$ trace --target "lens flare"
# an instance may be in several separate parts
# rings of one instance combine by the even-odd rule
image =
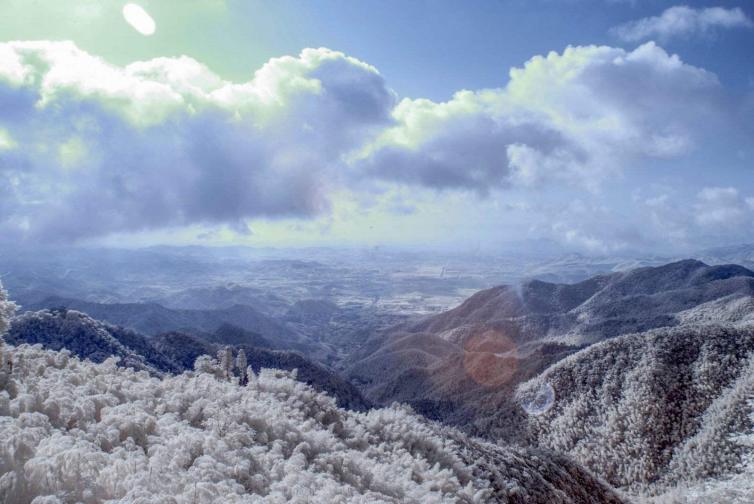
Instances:
[[[489,387],[498,387],[510,382],[517,370],[517,347],[513,340],[501,331],[494,329],[489,329],[481,333],[473,335],[464,343],[464,368],[467,375],[479,384]]]
[[[555,400],[555,392],[551,384],[547,382],[543,382],[537,389],[527,391],[520,394],[518,399],[523,409],[530,415],[541,415],[550,410]]]

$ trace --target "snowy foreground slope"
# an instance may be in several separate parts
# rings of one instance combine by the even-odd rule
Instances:
[[[357,413],[337,408],[333,399],[279,371],[265,370],[243,387],[209,373],[188,373],[162,378],[116,366],[114,358],[98,364],[36,346],[4,346],[2,352],[3,369],[0,373],[0,503],[125,502],[207,503],[276,502],[483,502],[572,503],[622,502],[618,496],[578,465],[548,452],[501,447],[470,439],[457,431],[428,422],[399,406]]]
[[[539,376],[519,386],[518,395],[523,404],[542,403],[538,412],[526,419],[530,444],[569,454],[612,484],[636,494],[656,496],[656,502],[754,502],[754,465],[751,460],[754,437],[751,400],[754,395],[754,327],[688,325],[623,336],[593,345],[555,364]]]

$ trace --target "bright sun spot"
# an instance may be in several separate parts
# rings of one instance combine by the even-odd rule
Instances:
[[[128,3],[123,8],[123,15],[126,21],[136,30],[143,35],[147,36],[152,35],[155,31],[156,26],[152,17],[139,5],[132,3]]]

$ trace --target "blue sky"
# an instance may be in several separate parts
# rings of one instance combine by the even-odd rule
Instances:
[[[472,0],[467,2],[420,0],[408,2],[395,0],[346,2],[334,0],[321,2],[295,1],[276,2],[276,14],[271,16],[270,25],[276,29],[262,32],[272,55],[296,53],[299,48],[325,46],[340,50],[375,65],[401,95],[446,100],[457,90],[500,86],[507,78],[508,68],[520,65],[534,55],[562,49],[569,45],[605,44],[633,48],[636,43],[626,43],[609,33],[609,29],[626,21],[654,16],[679,2],[652,0],[626,2],[603,0],[511,0],[486,1]],[[753,79],[754,55],[749,48],[754,40],[750,30],[729,30],[729,32],[671,39],[664,45],[669,51],[684,51],[684,60],[724,75],[732,86],[747,89]],[[239,16],[250,23],[264,9],[251,2],[237,2]],[[745,2],[718,2],[710,3],[695,1],[681,4],[701,8],[713,6],[739,7],[751,14]],[[240,59],[219,70],[241,77],[247,65]],[[238,36],[253,45],[255,32],[241,32]],[[248,66],[255,68],[263,61],[251,59]],[[235,42],[227,38],[229,51]],[[278,38],[277,29],[285,35]]]
[[[258,1],[211,0],[135,2],[157,28],[146,36],[127,23],[121,11],[128,2],[109,0],[36,1],[7,0],[0,8],[0,232],[18,241],[124,244],[185,243],[272,245],[390,245],[447,248],[514,249],[524,242],[596,254],[639,251],[680,252],[715,245],[748,241],[754,227],[754,50],[754,12],[745,2],[669,2],[648,0],[416,1]]]

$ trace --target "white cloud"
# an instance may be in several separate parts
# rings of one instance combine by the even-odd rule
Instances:
[[[647,242],[670,245],[677,249],[698,250],[704,247],[740,241],[742,237],[754,232],[754,206],[748,202],[754,202],[754,198],[742,195],[737,188],[729,187],[706,187],[691,195],[665,187],[658,193],[645,197],[637,195],[633,212],[636,216],[640,232]]]
[[[690,195],[687,189],[679,190],[669,187],[659,186],[635,193],[630,203],[598,195],[590,198],[577,198],[560,205],[550,203],[529,208],[527,214],[534,224],[533,234],[585,252],[602,254],[633,250],[650,250],[677,254],[722,244],[740,242],[742,237],[754,234],[754,197],[747,197],[733,187],[706,187]]]
[[[0,229],[46,240],[83,238],[118,231],[133,231],[201,223],[236,223],[247,217],[313,216],[327,208],[329,187],[339,183],[343,154],[359,145],[376,130],[388,124],[395,98],[375,69],[345,55],[325,49],[307,49],[299,56],[270,60],[247,84],[226,83],[192,58],[163,58],[122,67],[113,66],[67,42],[13,42],[0,45],[0,54],[9,64],[0,67],[0,128],[12,124],[13,138],[20,148],[0,152]]]
[[[537,190],[550,184],[564,184],[596,194],[604,181],[633,163],[684,156],[695,148],[702,132],[727,120],[717,76],[686,63],[650,42],[632,51],[607,47],[569,47],[565,51],[532,58],[523,67],[511,69],[508,85],[494,89],[458,92],[446,103],[420,99],[397,99],[376,68],[329,49],[305,49],[300,55],[271,59],[246,83],[229,83],[192,58],[160,58],[119,67],[84,52],[69,42],[11,42],[0,45],[0,132],[6,130],[14,148],[0,149],[0,231],[11,237],[74,240],[111,234],[195,226],[246,231],[246,219],[310,218],[328,212],[336,195],[348,191],[362,194],[350,198],[360,204],[374,191],[408,190],[395,203],[381,206],[408,215],[414,211],[418,189],[457,191],[471,196],[508,188]],[[633,229],[612,231],[587,218],[593,211],[577,212],[584,224],[566,220],[550,231],[570,242],[608,251],[631,241]],[[266,228],[253,221],[255,231]]]
[[[617,173],[630,162],[653,158],[677,157],[693,150],[699,131],[721,117],[720,86],[715,74],[687,64],[650,42],[630,52],[610,47],[569,47],[563,52],[534,57],[521,68],[512,68],[508,85],[497,89],[458,92],[449,102],[436,103],[423,99],[404,99],[392,113],[397,123],[361,152],[357,162],[373,176],[444,189],[464,187],[484,193],[492,188],[518,184],[531,185],[548,181],[567,182],[580,186],[597,187],[605,177]]]
[[[655,38],[662,40],[667,40],[674,37],[687,37],[699,34],[707,34],[720,29],[743,28],[750,28],[754,26],[751,20],[741,8],[730,8],[716,7],[696,9],[683,5],[667,8],[660,16],[649,17],[633,21],[614,27],[611,31],[614,35],[627,42],[635,42]]]

